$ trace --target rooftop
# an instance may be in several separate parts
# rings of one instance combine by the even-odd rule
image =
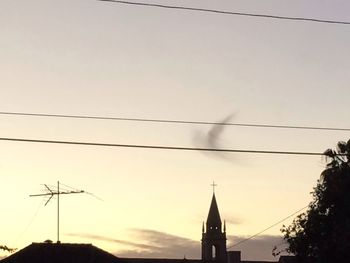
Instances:
[[[47,262],[54,263],[119,263],[122,261],[119,258],[107,252],[96,247],[91,244],[82,244],[60,243],[54,243],[46,242],[44,243],[33,243],[30,245],[0,261],[2,263],[49,263]]]

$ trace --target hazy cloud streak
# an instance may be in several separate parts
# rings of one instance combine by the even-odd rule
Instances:
[[[229,123],[233,117],[235,115],[232,113],[220,121],[217,122],[221,124],[216,124],[212,125],[211,129],[206,133],[196,130],[193,138],[193,142],[196,147],[200,147],[217,149],[224,148],[220,143],[220,139],[223,133],[227,126],[225,124]],[[233,155],[229,153],[223,152],[201,152],[204,154],[208,156],[217,158],[225,160],[232,161]]]
[[[244,219],[238,218],[240,217],[228,216],[224,214],[222,218],[225,220],[226,224],[228,224],[237,225],[242,224],[243,220]]]
[[[135,251],[126,250],[120,251],[117,253],[119,256],[130,257],[145,257],[168,258],[183,258],[185,254],[186,258],[199,258],[200,254],[200,242],[190,239],[158,231],[146,229],[130,229],[130,232],[138,239],[145,241],[151,245],[156,247],[160,247],[160,249],[144,251],[138,251],[135,255]]]
[[[145,244],[141,243],[137,243],[123,240],[111,238],[103,236],[91,234],[77,233],[70,233],[65,235],[70,236],[72,236],[86,238],[94,240],[98,240],[116,243],[124,245],[126,245],[141,249],[156,250],[161,248],[159,247]]]
[[[188,238],[182,237],[159,231],[147,229],[128,229],[133,240],[137,240],[140,242],[135,242],[117,239],[92,234],[72,233],[66,235],[86,238],[94,240],[100,240],[130,246],[130,249],[124,249],[116,251],[114,254],[119,257],[127,257],[162,258],[177,258],[179,259],[184,257],[188,258],[199,259],[201,246],[200,241],[193,240]],[[268,260],[277,261],[272,255],[272,251],[275,246],[281,247],[285,246],[282,236],[262,235],[242,243],[228,250],[240,250],[242,253],[242,260]],[[247,238],[246,236],[227,235],[227,248]]]
[[[281,236],[269,235],[261,235],[240,244],[230,249],[231,250],[240,250],[242,253],[242,258],[245,260],[267,260],[276,261],[276,258],[272,255],[272,251],[275,246],[282,247],[285,243]],[[229,247],[248,238],[247,236],[240,236],[229,235],[227,238],[227,247]]]

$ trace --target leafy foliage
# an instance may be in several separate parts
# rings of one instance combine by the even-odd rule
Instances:
[[[322,172],[321,177],[312,193],[313,200],[309,205],[308,210],[296,217],[290,226],[283,226],[282,231],[284,238],[288,244],[287,252],[295,254],[297,258],[297,262],[306,263],[312,262],[323,263],[337,262],[340,263],[350,262],[350,161],[350,140],[347,142],[339,142],[336,150],[329,149],[324,152],[327,160],[327,164],[326,169]]]
[[[7,251],[11,253],[15,251],[17,249],[10,248],[6,247],[8,246],[0,245],[0,250]]]

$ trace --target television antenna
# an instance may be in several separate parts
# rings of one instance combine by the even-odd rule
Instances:
[[[48,185],[44,184],[45,187],[47,192],[42,194],[37,194],[29,195],[30,197],[45,196],[49,196],[49,198],[46,202],[45,205],[45,207],[56,194],[57,196],[57,243],[60,243],[59,235],[60,233],[60,205],[59,200],[60,195],[75,194],[86,193],[88,193],[83,190],[72,190],[60,191],[60,183],[58,180],[57,185],[57,190],[52,190]]]

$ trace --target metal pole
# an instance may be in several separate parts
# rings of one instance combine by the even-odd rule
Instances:
[[[57,243],[60,243],[60,205],[59,201],[60,195],[65,194],[72,194],[83,193],[86,191],[82,190],[70,191],[66,191],[60,192],[60,184],[58,180],[57,182],[57,191],[53,190],[50,189],[49,186],[45,185],[46,189],[48,190],[48,192],[43,194],[38,194],[30,195],[30,197],[39,196],[49,196],[49,198],[46,202],[45,205],[52,199],[54,195],[57,195]]]
[[[59,186],[59,180],[57,183],[57,190],[58,188],[57,195],[57,243],[60,243],[59,238],[59,223],[60,225],[59,218],[59,197],[60,193]]]

